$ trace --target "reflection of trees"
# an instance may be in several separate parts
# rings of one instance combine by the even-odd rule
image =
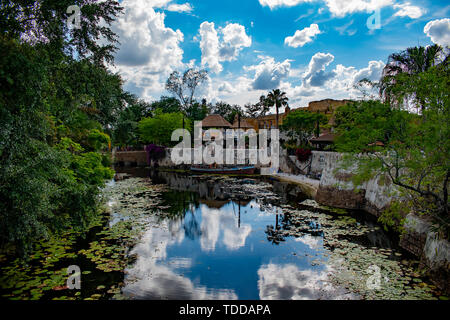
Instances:
[[[309,234],[315,237],[323,237],[323,232],[320,225],[316,220],[312,220],[306,219],[298,223],[292,223],[291,217],[289,213],[282,214],[278,214],[278,207],[275,216],[275,228],[272,224],[267,226],[265,232],[267,235],[267,239],[273,244],[279,244],[280,242],[284,242],[287,238],[292,236],[292,233],[285,232],[295,228],[296,233],[295,237],[300,236],[303,234]]]
[[[190,210],[190,214],[189,215],[185,215],[184,226],[185,234],[189,239],[194,240],[200,236],[201,235],[201,231],[200,226],[197,220],[193,210]]]
[[[278,214],[276,214],[275,217],[275,227],[272,225],[267,225],[265,233],[267,234],[267,238],[272,244],[276,244],[277,245],[281,242],[285,241],[285,236],[282,234],[283,230],[279,223],[280,218]]]
[[[192,192],[184,191],[186,192],[178,191],[170,191],[162,194],[163,204],[171,207],[164,209],[164,219],[183,219],[187,211],[192,211],[199,206],[199,198],[198,194]]]

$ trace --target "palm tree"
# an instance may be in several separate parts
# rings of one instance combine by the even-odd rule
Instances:
[[[394,53],[389,56],[387,65],[385,66],[380,84],[380,94],[386,102],[391,102],[395,97],[392,92],[392,89],[395,84],[395,77],[405,73],[410,75],[414,75],[428,70],[432,67],[443,62],[439,59],[443,57],[443,48],[439,44],[426,47],[411,47],[399,53]]]
[[[280,89],[275,89],[268,94],[267,98],[271,106],[275,105],[276,109],[276,127],[278,130],[279,126],[279,108],[283,106],[288,106],[288,99],[285,92],[281,92]]]
[[[261,116],[265,116],[267,112],[268,112],[270,107],[269,103],[270,103],[265,95],[261,95],[263,96],[260,96],[259,101],[257,104],[259,108],[259,115]]]

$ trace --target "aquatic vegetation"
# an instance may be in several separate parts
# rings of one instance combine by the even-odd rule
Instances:
[[[409,262],[401,263],[402,254],[392,249],[366,246],[357,242],[348,240],[348,238],[366,236],[376,229],[358,223],[355,218],[348,215],[344,216],[342,212],[337,212],[338,216],[306,210],[299,210],[286,208],[285,213],[293,224],[289,230],[284,231],[285,236],[299,237],[310,231],[304,222],[314,219],[323,226],[323,244],[328,253],[328,260],[323,262],[329,265],[332,270],[329,275],[331,283],[337,286],[344,287],[351,292],[356,293],[363,299],[387,300],[392,299],[408,300],[413,299],[421,300],[428,299],[436,299],[433,293],[434,286],[426,283],[419,278],[419,274],[409,267]],[[320,207],[310,199],[301,205],[309,205],[315,209]],[[379,270],[379,278],[370,278],[375,274],[372,269]],[[368,284],[373,279],[379,282],[375,287]]]
[[[108,185],[103,192],[108,207],[91,223],[88,234],[84,237],[81,232],[70,231],[52,239],[36,243],[27,262],[16,260],[9,261],[7,254],[0,255],[1,270],[0,285],[2,298],[23,300],[30,299],[80,300],[127,299],[122,294],[123,284],[133,282],[132,277],[125,278],[125,272],[133,266],[137,258],[131,250],[141,241],[144,233],[151,228],[167,226],[167,222],[181,218],[184,212],[177,202],[169,196],[169,185],[152,184],[149,178],[127,178]],[[360,223],[355,215],[341,209],[330,208],[319,205],[314,200],[306,200],[299,203],[285,203],[272,184],[255,179],[246,178],[202,176],[193,177],[188,178],[206,182],[226,199],[246,199],[253,202],[264,215],[278,214],[277,226],[268,225],[265,232],[268,241],[281,247],[288,238],[307,239],[318,244],[316,255],[293,251],[292,256],[307,258],[311,267],[327,267],[326,284],[348,293],[342,297],[368,299],[436,299],[435,287],[429,284],[415,267],[416,263],[394,249],[381,246],[372,246],[365,241],[372,233],[381,232],[380,226]],[[81,266],[82,290],[69,290],[66,286],[68,265],[77,265]],[[380,274],[374,288],[370,284],[372,278]],[[181,191],[176,191],[175,196],[190,198]]]
[[[111,276],[112,279],[123,278],[123,271],[127,265],[134,258],[127,256],[128,251],[138,240],[146,224],[142,219],[148,214],[150,209],[155,210],[160,201],[158,197],[164,188],[160,186],[151,185],[150,181],[143,181],[139,179],[129,179],[120,182],[113,187],[106,188],[104,192],[106,198],[116,199],[121,206],[112,206],[102,214],[98,215],[90,224],[87,233],[93,233],[92,237],[95,241],[87,242],[84,249],[78,249],[79,244],[87,241],[81,232],[69,231],[48,240],[43,240],[35,244],[27,262],[17,259],[10,261],[5,253],[1,255],[1,269],[0,286],[2,297],[14,300],[41,299],[70,300],[83,299],[94,300],[110,298],[120,293],[120,281],[114,280],[115,284],[107,288],[105,284],[98,285],[94,288],[85,291],[82,283],[82,291],[68,290],[66,283],[68,277],[67,267],[71,265],[79,265],[81,269],[82,282],[100,281],[105,278],[101,274],[117,273],[121,276]],[[110,220],[110,213],[117,209],[122,220],[111,226]],[[126,217],[132,218],[125,221]],[[102,291],[91,294],[94,291]]]

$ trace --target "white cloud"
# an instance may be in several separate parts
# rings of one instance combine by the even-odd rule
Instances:
[[[248,67],[243,67],[247,71],[254,71],[255,75],[252,81],[251,86],[254,90],[270,90],[279,87],[281,80],[288,77],[290,72],[291,65],[290,60],[286,60],[282,62],[275,62],[275,58],[269,57],[260,56],[258,57],[263,60],[257,65],[255,65]]]
[[[411,5],[411,3],[410,2],[405,2],[407,3],[393,5],[394,9],[401,9],[395,13],[394,16],[398,16],[403,17],[407,16],[413,19],[416,19],[421,17],[425,12],[425,10],[417,6]]]
[[[331,13],[335,16],[342,17],[348,14],[359,12],[371,12],[382,7],[389,6],[394,4],[394,0],[324,0],[326,5]],[[271,9],[278,7],[290,7],[298,5],[302,3],[319,2],[319,0],[258,0],[262,6],[267,6]],[[322,14],[323,8],[319,9],[319,14]]]
[[[432,43],[438,44],[442,46],[450,46],[450,21],[449,17],[444,19],[429,21],[424,28],[424,33],[431,38]]]
[[[301,3],[306,3],[315,1],[313,0],[259,0],[260,4],[263,6],[267,6],[271,9],[273,9],[277,7],[282,7],[282,6],[286,7],[290,7],[295,6]]]
[[[189,3],[186,3],[182,4],[170,4],[167,8],[168,11],[177,12],[181,13],[184,12],[188,12],[188,13],[193,11],[193,7]]]
[[[214,251],[219,240],[221,234],[223,231],[222,244],[229,250],[236,250],[244,246],[247,238],[252,231],[252,227],[247,224],[242,224],[239,229],[235,216],[231,210],[224,210],[212,209],[205,205],[201,205],[201,212],[202,219],[201,226],[201,237],[200,242],[202,250],[206,252]]]
[[[340,35],[345,35],[352,36],[357,33],[357,29],[350,29],[354,22],[354,20],[352,20],[350,21],[344,25],[339,27],[335,27],[335,31],[336,29],[338,31]]]
[[[166,5],[170,1],[160,0],[147,1],[143,0],[124,0],[121,5],[125,8],[124,14],[119,17],[111,28],[119,35],[121,44],[115,58],[116,66],[111,68],[121,73],[126,82],[126,88],[131,89],[143,98],[151,99],[160,94],[164,89],[164,84],[167,77],[173,70],[183,67],[183,51],[180,47],[180,43],[184,40],[184,34],[179,30],[174,30],[165,26],[165,13],[157,12],[152,8]]]
[[[235,92],[235,90],[232,85],[228,82],[227,81],[223,81],[218,88],[218,91],[221,93],[229,94]]]
[[[214,23],[204,22],[200,25],[200,29],[199,31],[201,39],[200,42],[200,48],[202,52],[202,66],[208,66],[213,73],[219,73],[224,69],[220,63],[219,54],[219,40],[217,32],[215,28]]]
[[[132,253],[137,255],[137,259],[133,266],[126,269],[128,275],[125,280],[125,284],[123,290],[125,296],[136,299],[177,299],[200,300],[225,300],[238,299],[237,294],[232,289],[209,288],[180,274],[180,269],[189,268],[193,265],[192,259],[188,257],[178,257],[167,260],[167,249],[176,244],[183,243],[185,232],[181,221],[161,222],[153,221],[153,223],[159,227],[152,227],[144,233],[140,243],[133,248]]]
[[[221,62],[226,61],[232,61],[236,60],[240,52],[246,47],[250,47],[252,42],[251,38],[246,34],[245,27],[239,24],[233,23],[229,23],[223,28],[219,28],[217,31],[213,22],[204,21],[200,26],[200,46],[202,53],[202,65],[207,66],[215,73],[220,73],[223,69]],[[218,35],[222,35],[222,40],[221,42]]]
[[[297,30],[294,35],[294,36],[287,37],[285,40],[285,44],[286,44],[291,47],[298,48],[298,47],[302,47],[307,43],[312,42],[314,37],[318,34],[322,33],[321,32],[318,25],[316,24],[311,24],[310,27],[307,27],[302,30]]]
[[[377,9],[382,8],[386,6],[393,5],[394,0],[325,0],[327,6],[332,14],[339,17],[343,17],[347,14],[358,12],[371,12]]]
[[[148,7],[157,8],[162,8],[166,6],[166,5],[172,1],[173,0],[146,0],[148,1],[144,1],[146,6]]]
[[[331,54],[317,53],[312,59],[303,75],[298,74],[294,75],[291,73],[292,78],[302,77],[303,81],[301,85],[293,86],[289,82],[283,83],[282,89],[287,92],[290,102],[298,106],[307,106],[308,102],[327,98],[338,99],[357,99],[362,97],[361,92],[355,89],[354,85],[359,81],[366,78],[372,81],[378,81],[381,77],[383,69],[385,65],[382,61],[370,61],[367,66],[360,69],[351,66],[347,67],[339,63],[331,72],[326,72],[326,68],[335,59]],[[368,91],[372,93],[376,96],[376,92]]]
[[[223,42],[221,46],[219,51],[221,59],[225,61],[230,61],[235,60],[242,49],[246,47],[250,47],[252,43],[251,37],[246,34],[245,27],[239,24],[233,23],[227,25],[225,28],[221,28],[220,30],[223,35]]]
[[[353,78],[353,82],[355,83],[363,79],[367,79],[371,81],[376,81],[380,80],[385,64],[383,61],[369,61],[368,67],[361,69],[355,73],[354,77]]]
[[[331,79],[336,75],[334,71],[329,72],[325,72],[326,67],[334,61],[334,56],[329,53],[323,53],[319,52],[312,57],[307,70],[304,75],[304,79],[305,83],[309,86],[318,87],[323,86],[327,81]]]

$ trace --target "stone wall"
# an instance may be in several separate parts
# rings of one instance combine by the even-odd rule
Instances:
[[[145,151],[126,151],[124,152],[113,152],[113,163],[128,166],[147,166],[147,155]]]
[[[147,160],[147,156],[145,151],[126,151],[124,152],[113,152],[113,163],[118,165],[133,166],[148,166]],[[173,149],[166,149],[166,156],[162,159],[157,161],[159,167],[173,168],[178,167],[187,167],[191,165],[179,165],[175,164],[172,160],[172,155]],[[238,150],[234,150],[234,164],[244,165],[249,163],[249,150],[246,150],[243,163],[239,162],[238,164]],[[282,167],[286,170],[291,170],[287,161],[286,157],[283,153],[280,157],[280,167]],[[192,161],[193,161],[194,157],[194,149],[187,149],[187,152],[190,152]],[[254,166],[257,168],[268,167],[259,163]],[[224,149],[224,164],[226,159],[226,152]],[[270,158],[270,148],[268,154]]]
[[[377,177],[359,186],[355,187],[351,181],[353,176],[353,172],[356,168],[352,167],[346,170],[340,169],[342,158],[342,154],[331,152],[313,152],[313,156],[311,166],[311,172],[320,176],[320,184],[316,199],[317,202],[325,205],[348,209],[361,209],[369,212],[377,216],[388,207],[396,193],[395,189],[386,177]]]
[[[450,244],[447,240],[439,239],[436,233],[431,230],[431,224],[423,219],[413,214],[409,214],[406,218],[404,227],[406,232],[401,237],[400,246],[411,253],[420,258],[422,267],[427,269],[431,279],[436,285],[446,292],[450,292]]]
[[[315,112],[328,113],[332,113],[338,108],[352,101],[350,100],[341,100],[325,99],[325,100],[309,102],[308,111]]]
[[[329,206],[350,209],[361,209],[378,217],[390,204],[398,194],[395,187],[387,177],[377,177],[359,186],[355,187],[350,180],[356,167],[345,170],[339,169],[342,155],[338,153],[322,154],[326,162],[321,173],[320,185],[315,198],[318,203]],[[420,259],[422,266],[426,268],[432,280],[442,289],[446,292],[450,292],[450,243],[446,240],[439,239],[437,235],[431,230],[431,224],[422,217],[418,217],[413,214],[409,214],[404,225],[405,233],[401,235],[400,246]],[[314,169],[319,171],[323,164],[316,164]],[[321,154],[317,152],[316,157]]]

